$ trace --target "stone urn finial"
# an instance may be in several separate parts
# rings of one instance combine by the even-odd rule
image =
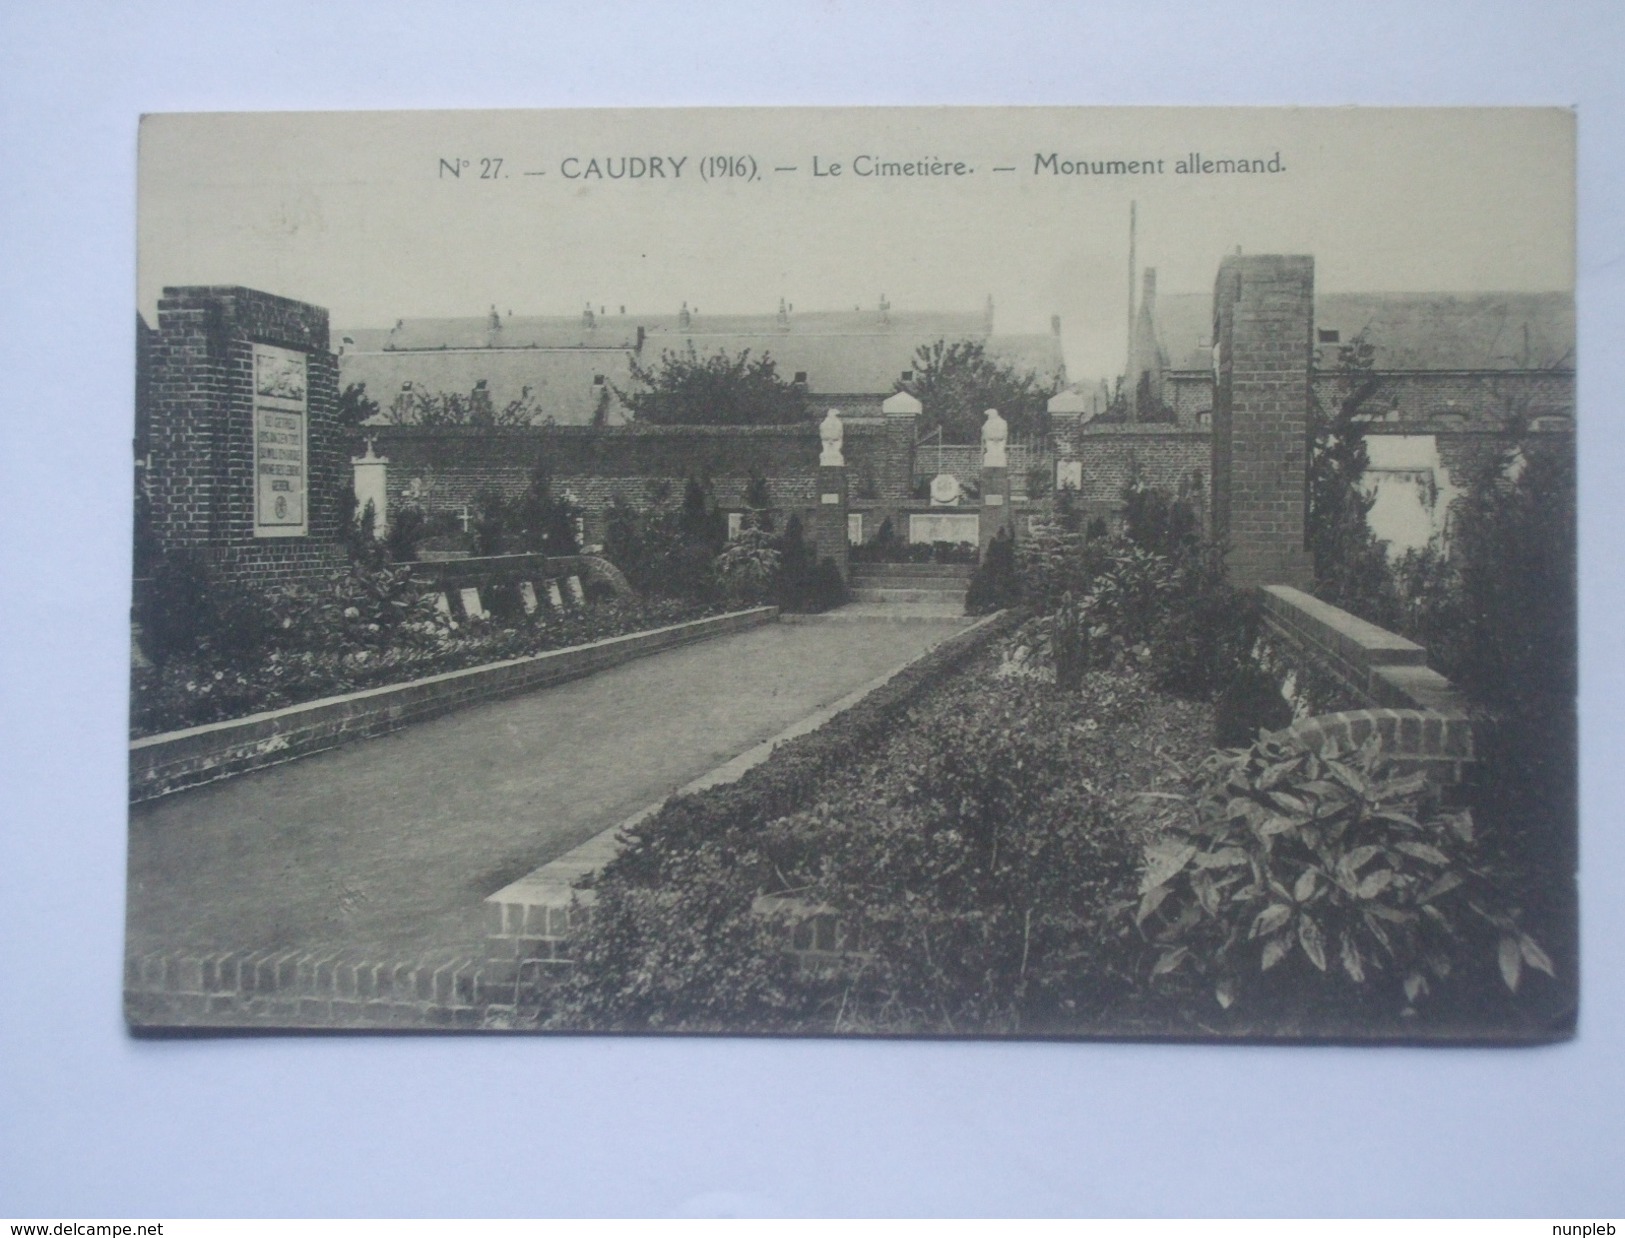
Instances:
[[[822,449],[820,460],[820,466],[844,466],[843,444],[844,434],[844,427],[838,410],[831,408],[819,427]]]
[[[988,409],[985,413],[986,420],[982,429],[982,436],[984,451],[983,468],[1007,467],[1007,455],[1008,425],[996,409]]]

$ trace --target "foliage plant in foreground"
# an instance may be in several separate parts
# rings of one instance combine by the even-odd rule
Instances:
[[[1248,749],[1215,753],[1196,773],[1189,796],[1166,796],[1162,830],[1146,847],[1133,921],[1151,948],[1149,979],[1170,984],[1193,976],[1209,987],[1221,1008],[1271,996],[1392,986],[1397,1004],[1413,1010],[1434,986],[1478,964],[1497,966],[1506,988],[1516,993],[1528,967],[1553,975],[1552,960],[1523,930],[1480,859],[1470,812],[1444,809],[1422,775],[1392,772],[1374,741],[1350,753],[1310,751],[1295,741],[1265,737]]]

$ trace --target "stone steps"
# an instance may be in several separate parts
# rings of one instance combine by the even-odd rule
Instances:
[[[912,603],[963,604],[965,589],[963,585],[957,583],[947,588],[919,587],[878,587],[855,583],[851,591],[852,601],[864,603]]]
[[[869,614],[884,613],[889,609],[897,611],[898,617],[941,618],[963,613],[964,599],[972,569],[969,565],[927,563],[917,564],[867,563],[853,566],[850,577],[852,605]]]

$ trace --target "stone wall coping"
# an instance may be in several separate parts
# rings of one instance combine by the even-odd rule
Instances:
[[[1302,625],[1306,621],[1330,632],[1343,642],[1352,643],[1368,666],[1384,664],[1420,664],[1425,662],[1425,648],[1294,587],[1283,585],[1267,585],[1262,587],[1266,610]]]

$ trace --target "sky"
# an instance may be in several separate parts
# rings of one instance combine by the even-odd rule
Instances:
[[[243,284],[328,306],[335,328],[388,326],[401,317],[579,313],[586,303],[637,313],[773,313],[781,299],[801,310],[875,308],[883,295],[900,311],[978,311],[991,294],[999,333],[1046,332],[1057,314],[1073,379],[1119,373],[1127,326],[1129,206],[1135,204],[1139,267],[1156,267],[1162,292],[1208,292],[1220,257],[1233,251],[1313,253],[1321,291],[1572,291],[1574,278],[1574,125],[1566,109],[1003,109],[923,108],[204,114],[151,115],[142,120],[139,161],[139,306],[150,322],[163,285]],[[1187,160],[1254,159],[1270,170],[1249,174],[1179,171]],[[881,164],[914,164],[916,175],[873,175]],[[1101,161],[1142,166],[1115,175]]]

